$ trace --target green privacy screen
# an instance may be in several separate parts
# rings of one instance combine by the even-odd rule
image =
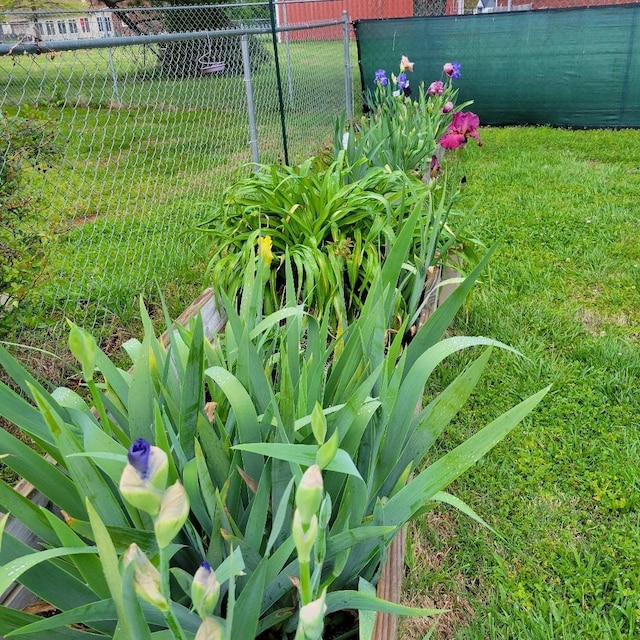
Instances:
[[[460,61],[462,77],[454,81],[460,91],[458,101],[474,100],[471,110],[479,114],[482,124],[545,124],[576,127],[640,127],[640,4],[557,10],[523,11],[508,13],[356,21],[355,26],[364,89],[373,89],[375,71],[381,68],[397,75],[401,54],[415,63],[414,72],[408,74],[413,91],[424,80],[425,86],[441,78],[442,65],[449,61]]]

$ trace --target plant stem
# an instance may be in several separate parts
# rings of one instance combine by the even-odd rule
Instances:
[[[177,619],[174,614],[171,601],[169,580],[170,576],[169,571],[169,556],[166,548],[159,548],[159,570],[161,577],[161,592],[169,604],[169,610],[163,613],[168,626],[177,640],[186,640],[186,637]]]
[[[169,607],[168,611],[164,613],[165,619],[169,628],[172,632],[176,640],[187,640],[185,635],[178,621],[173,612],[172,606],[169,600]]]
[[[303,606],[311,602],[312,600],[310,570],[310,562],[300,562],[300,589]]]

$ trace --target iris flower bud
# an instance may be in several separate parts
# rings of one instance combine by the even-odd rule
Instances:
[[[133,563],[134,569],[134,589],[138,596],[162,612],[169,611],[169,604],[161,592],[161,577],[159,572],[152,564],[136,544],[132,543],[123,556],[123,562],[126,567]]]
[[[189,502],[187,493],[182,484],[178,480],[176,483],[169,487],[162,495],[159,512],[154,522],[154,530],[159,548],[166,548],[184,525],[189,513]]]
[[[325,469],[334,459],[338,451],[339,445],[339,434],[336,429],[330,439],[321,446],[320,446],[316,455],[316,463],[320,469]]]
[[[311,414],[311,428],[318,445],[322,445],[325,440],[327,429],[327,422],[321,406],[317,401]]]
[[[98,348],[95,338],[85,330],[79,327],[70,321],[68,321],[71,328],[69,336],[69,347],[73,355],[80,363],[82,367],[83,377],[86,381],[92,381],[95,368],[95,364]]]
[[[305,640],[321,640],[324,629],[324,617],[327,608],[325,602],[326,590],[323,590],[321,597],[305,605],[300,609],[299,618],[299,628],[302,630]]]
[[[318,535],[318,519],[316,515],[313,515],[308,525],[303,525],[299,509],[295,509],[292,524],[292,536],[296,547],[299,563],[309,563],[311,558],[311,554]]]
[[[195,640],[222,640],[224,636],[224,630],[220,622],[210,617],[206,617],[202,622],[195,636]]]
[[[214,572],[211,568],[208,562],[204,561],[195,573],[191,588],[191,597],[193,606],[203,619],[212,614],[218,600],[220,592],[220,585]]]
[[[306,527],[311,521],[312,517],[316,515],[322,501],[323,493],[323,482],[320,468],[316,463],[306,470],[302,476],[301,480],[296,492],[295,501],[296,506],[300,513],[300,517],[302,524]]]
[[[154,516],[159,512],[163,493],[167,481],[168,471],[168,459],[166,453],[158,447],[153,446],[143,439],[137,439],[131,446],[128,453],[128,462],[123,471],[120,482],[120,490],[125,499],[135,507]]]

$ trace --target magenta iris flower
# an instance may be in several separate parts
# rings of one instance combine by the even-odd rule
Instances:
[[[475,114],[471,112],[456,112],[453,116],[452,121],[447,130],[440,140],[440,145],[446,149],[454,149],[458,148],[467,142],[468,137],[474,137],[478,142],[479,146],[483,146],[477,130],[479,126],[479,117]]]
[[[461,66],[459,62],[453,62],[447,63],[443,66],[443,72],[448,76],[453,79],[459,78],[461,75],[461,71],[460,73]]]
[[[442,81],[435,81],[430,84],[426,91],[427,95],[442,95],[444,92],[444,85]]]
[[[378,83],[379,82],[382,86],[386,86],[388,83],[388,79],[386,75],[386,71],[384,69],[380,69],[375,72],[374,82]]]
[[[149,462],[151,450],[151,445],[146,440],[139,438],[132,443],[127,455],[128,460],[131,465],[140,475],[141,479],[146,479],[149,471]]]
[[[454,103],[451,101],[447,101],[443,106],[441,111],[444,114],[451,112],[454,108]]]

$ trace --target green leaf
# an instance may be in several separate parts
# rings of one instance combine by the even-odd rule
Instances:
[[[236,418],[238,434],[237,439],[244,443],[261,443],[262,441],[257,414],[250,396],[237,378],[221,367],[210,367],[205,371],[205,375],[211,378],[221,389],[230,403]],[[259,478],[264,463],[261,451],[256,450],[257,455],[244,457],[244,471],[252,478]]]
[[[383,481],[397,464],[407,437],[411,435],[409,431],[416,408],[423,395],[426,382],[437,365],[450,355],[465,348],[481,345],[494,345],[518,353],[510,347],[499,342],[487,338],[458,336],[443,340],[432,346],[416,360],[408,373],[404,376],[397,398],[392,407],[387,408],[392,412],[385,427],[387,434],[393,434],[392,439],[388,435],[384,440],[384,446],[378,451],[372,452],[376,461],[375,472],[376,481],[373,488],[377,491]]]
[[[258,486],[257,492],[251,501],[250,506],[250,511],[245,530],[245,538],[246,544],[258,551],[260,551],[267,527],[267,517],[270,506],[271,488],[271,462],[269,459],[263,469]]]
[[[77,489],[68,476],[64,475],[60,469],[4,429],[0,429],[0,449],[8,456],[3,459],[3,463],[29,482],[39,491],[60,508],[71,515],[77,517],[85,517],[84,507],[79,497]]]
[[[117,618],[113,601],[111,598],[95,602],[63,612],[57,614],[48,618],[37,618],[37,621],[27,625],[13,632],[6,634],[6,637],[16,637],[28,634],[42,633],[46,631],[50,631],[64,627],[68,630],[70,625],[79,624],[91,625],[89,624],[95,621],[116,620]]]
[[[82,452],[83,448],[72,433],[70,428],[55,411],[46,398],[40,394],[35,387],[32,391],[37,404],[54,436],[60,452],[66,457],[68,470],[74,483],[76,492],[90,499],[96,503],[96,507],[109,525],[124,525],[127,521],[120,504],[116,498],[111,487],[107,483],[102,475],[90,460],[82,457],[68,457],[72,454]]]
[[[453,495],[443,491],[438,491],[431,500],[444,503],[454,507],[472,519],[491,531],[494,534],[499,536],[498,532],[494,529],[483,519],[468,505],[465,502]]]
[[[42,618],[2,606],[0,606],[0,636],[7,638],[12,631],[20,629],[32,623],[37,624],[42,621]],[[104,636],[98,636],[94,633],[86,632],[68,627],[63,629],[50,629],[40,632],[34,632],[30,634],[27,640],[95,640]]]
[[[294,481],[292,477],[283,492],[272,522],[270,533],[264,555],[268,556],[276,541],[279,536],[285,521],[286,516],[290,513],[291,507],[289,500]]]
[[[21,576],[19,582],[38,597],[61,610],[65,610],[97,600],[96,596],[78,576],[77,572],[65,562],[53,558],[32,568]],[[33,549],[5,531],[0,556],[0,563],[5,564],[36,553]]]
[[[316,445],[301,445],[281,443],[264,443],[260,444],[248,444],[236,445],[231,448],[243,451],[253,452],[305,466],[311,466],[315,464],[317,452],[319,447]],[[335,457],[325,470],[334,471],[355,476],[359,478],[361,477],[351,458],[344,450],[339,449]]]
[[[153,402],[155,396],[151,370],[151,360],[152,354],[151,339],[150,335],[145,335],[139,355],[135,363],[131,379],[128,397],[129,432],[132,441],[142,437],[149,442],[153,441],[154,427]]]
[[[51,527],[47,519],[43,510],[26,497],[22,495],[4,482],[0,482],[0,507],[7,513],[7,517],[3,518],[2,522],[5,523],[9,514],[37,536],[43,541],[49,545],[53,545],[57,543],[58,539]]]
[[[372,636],[375,624],[376,615],[374,611],[369,611],[361,610],[358,617],[359,627],[359,640],[372,640]],[[376,595],[376,588],[371,584],[362,578],[359,578],[358,585],[358,592],[366,594],[375,597]]]
[[[46,444],[47,453],[55,447],[55,442],[46,424],[39,411],[23,398],[17,394],[4,383],[0,382],[0,414],[5,418],[18,427],[20,431],[34,438],[38,441]]]
[[[189,497],[190,508],[196,516],[198,521],[205,531],[210,531],[212,527],[212,519],[203,499],[199,478],[198,469],[198,463],[197,459],[193,458],[183,468],[183,476],[182,480],[185,490]]]
[[[262,560],[258,565],[249,578],[241,592],[234,606],[240,614],[236,613],[232,618],[232,632],[231,636],[232,640],[244,640],[256,637],[256,632],[261,609],[262,599],[255,595],[264,593],[266,573],[266,560]]]
[[[116,551],[107,529],[88,498],[86,504],[94,536],[99,552],[100,559],[105,577],[116,609],[118,620],[118,627],[125,637],[143,640],[149,637],[150,632],[146,624],[140,617],[131,615],[131,603],[127,604],[123,588],[123,578],[120,573],[118,559]],[[129,574],[134,570],[130,564]],[[131,593],[127,595],[134,597]]]
[[[431,616],[440,614],[448,611],[441,609],[433,609],[415,608],[386,601],[375,596],[367,593],[352,591],[336,591],[327,594],[326,600],[327,614],[337,611],[347,609],[356,609],[362,611],[376,611],[400,615],[421,616]]]
[[[32,553],[7,563],[0,567],[0,594],[7,590],[9,586],[27,571],[37,565],[52,559],[69,555],[93,553],[97,552],[97,547],[91,546],[87,546],[79,548],[56,548]]]
[[[178,430],[180,444],[187,458],[192,458],[194,454],[194,440],[196,435],[198,416],[204,405],[204,382],[203,375],[204,353],[204,332],[202,318],[198,313],[196,320],[181,388],[179,425]]]
[[[97,597],[103,598],[107,598],[109,594],[108,586],[105,581],[100,562],[98,557],[93,555],[80,555],[72,559],[82,577]],[[69,548],[77,547],[82,549],[86,544],[65,522],[46,509],[42,509],[52,528],[56,533],[62,546]]]
[[[464,404],[477,384],[488,362],[491,352],[491,346],[448,385],[412,422],[415,426],[413,432],[409,434],[402,452],[393,464],[393,468],[389,470],[389,474],[377,492],[378,496],[389,496],[404,469],[410,466],[412,470],[421,463],[429,449]]]

